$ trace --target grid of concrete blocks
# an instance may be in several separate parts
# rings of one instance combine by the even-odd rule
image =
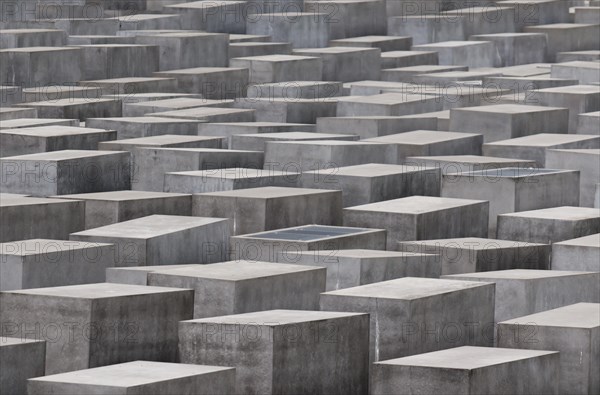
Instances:
[[[395,394],[600,394],[600,1],[596,0],[121,0],[3,0],[0,5],[0,216],[0,392],[4,394],[276,394],[280,395]]]

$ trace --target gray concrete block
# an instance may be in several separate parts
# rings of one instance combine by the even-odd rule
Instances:
[[[102,91],[99,87],[89,86],[57,85],[46,86],[27,88],[23,89],[23,102],[33,102],[64,99],[75,98],[97,99],[102,97]]]
[[[595,371],[595,364],[600,357],[597,342],[600,330],[600,320],[598,315],[599,303],[579,303],[576,304],[517,318],[502,322],[498,326],[499,335],[498,342],[499,347],[528,349],[533,350],[555,350],[560,352],[560,368],[558,376],[560,380],[559,393],[596,393],[600,388],[600,380]]]
[[[432,254],[437,255],[442,275],[466,273],[486,272],[499,270],[504,271],[514,269],[550,269],[550,255],[551,249],[550,245],[544,244],[522,242],[471,237],[463,238],[417,241],[401,241],[397,243],[394,249],[408,253]]]
[[[141,137],[129,139],[124,139],[99,143],[97,148],[101,150],[120,151],[127,151],[132,152],[141,147],[150,148],[158,148],[162,147],[169,148],[214,148],[218,149],[222,148],[223,143],[225,139],[218,137],[202,136],[176,135],[167,134],[147,137]]]
[[[364,36],[330,40],[329,45],[332,46],[357,47],[372,48],[379,48],[383,52],[395,51],[410,50],[412,43],[412,36],[397,36],[375,35],[367,35]]]
[[[26,87],[32,87],[41,85],[74,83],[82,79],[83,73],[82,55],[79,48],[67,47],[28,47],[24,48],[13,48],[0,50],[0,80],[4,83],[9,81],[14,85]]]
[[[263,168],[263,152],[202,148],[141,148],[134,151],[135,177],[132,181],[132,189],[162,192],[164,188],[164,174],[170,172],[202,170],[213,170],[223,168],[241,167],[246,168]]]
[[[579,84],[597,84],[600,80],[600,63],[593,61],[571,61],[569,62],[561,63],[552,65],[551,70],[551,76],[555,78],[561,78],[577,80]]]
[[[579,135],[551,134],[542,133],[527,136],[483,144],[483,154],[487,156],[492,156],[507,157],[528,160],[535,160],[537,166],[544,168],[547,167],[546,162],[547,153],[552,149],[596,149],[600,148],[600,137],[592,135]]]
[[[316,11],[314,12],[300,12],[296,8],[293,12],[293,23],[290,23],[290,19],[289,12],[270,13],[266,16],[254,18],[248,18],[246,21],[246,33],[254,35],[271,35],[273,42],[290,42],[293,48],[318,48],[327,46],[330,38],[345,38],[343,37],[331,37],[331,24],[332,20],[329,14]]]
[[[320,58],[313,56],[285,55],[267,55],[244,58],[234,58],[230,60],[230,66],[236,68],[245,68],[249,69],[249,80],[251,84],[291,81],[318,81],[322,79],[323,62]]]
[[[152,45],[112,44],[105,44],[101,45],[85,45],[76,47],[81,53],[82,80],[94,80],[125,77],[147,77],[159,70],[159,47]],[[144,58],[143,62],[136,61]]]
[[[143,359],[175,362],[177,355],[177,322],[193,317],[193,290],[105,283],[99,283],[1,292],[0,297],[0,310],[4,323],[2,335],[41,340],[46,340],[46,359],[45,374],[53,374]]]
[[[558,63],[573,61],[589,61],[600,60],[600,50],[589,50],[587,51],[577,51],[561,52],[557,54],[557,59],[556,59]]]
[[[37,115],[41,118],[60,118],[79,119],[81,122],[88,118],[105,117],[120,117],[122,114],[122,105],[120,100],[116,99],[107,99],[101,98],[97,99],[75,98],[66,98],[68,99],[49,100],[17,105],[18,107],[22,107],[35,109]],[[27,118],[32,116],[23,116]]]
[[[442,102],[434,96],[426,96],[413,94],[391,93],[363,97],[355,97],[343,98],[339,100],[337,112],[338,116],[363,116],[367,115],[390,116],[397,116],[438,111],[442,111]]]
[[[439,64],[444,65],[465,65],[472,68],[481,67],[497,67],[501,65],[501,59],[496,47],[495,41],[446,41],[427,44],[414,45],[411,50],[422,51],[432,51],[438,53]]]
[[[214,317],[277,309],[318,310],[320,293],[325,291],[326,268],[266,262],[255,262],[241,260],[171,269],[166,268],[148,273],[148,285],[191,289],[195,291],[194,318]]]
[[[329,291],[369,284],[404,277],[429,277],[436,278],[441,275],[441,266],[437,255],[432,254],[410,253],[356,249],[347,250],[301,251],[294,253],[281,253],[278,258],[279,262],[289,264],[325,267],[327,271],[326,291]]]
[[[233,135],[247,134],[268,133],[274,133],[290,131],[307,132],[315,132],[315,125],[309,124],[286,123],[276,122],[240,122],[224,123],[212,122],[210,123],[202,123],[198,125],[198,134],[205,136],[220,136],[227,137],[226,143],[223,148],[229,147]]]
[[[202,170],[193,171],[173,172],[165,173],[164,192],[190,193],[204,193],[211,192],[230,191],[249,188],[254,188],[274,186],[281,187],[295,187],[299,176],[298,173],[269,170],[245,168],[226,168],[222,169]]]
[[[8,107],[0,107],[0,121],[19,119],[20,118],[33,118],[37,117],[37,108],[30,108]]]
[[[247,2],[238,1],[218,3],[208,3],[199,1],[171,4],[165,5],[162,11],[181,15],[181,27],[184,29],[190,29],[208,32],[243,34],[247,31],[244,21],[249,15],[247,14],[249,6]]]
[[[298,49],[294,50],[294,54],[306,56],[313,56],[321,58],[323,63],[322,75],[319,79],[326,81],[340,81],[345,82],[365,80],[377,80],[380,78],[381,62],[381,50],[374,48],[348,47],[327,47],[329,48],[307,49]],[[318,3],[328,3],[328,1],[323,2],[319,1]]]
[[[594,272],[586,272],[547,270],[530,270],[517,269],[511,270],[492,271],[483,273],[476,273],[456,274],[447,276],[443,278],[458,280],[492,282],[496,284],[495,299],[495,321],[499,322],[581,302],[587,302],[596,303],[600,302],[600,273]]]
[[[18,48],[27,47],[61,47],[65,45],[67,40],[67,33],[64,31],[56,29],[2,29],[2,37],[0,40],[0,49]]]
[[[133,77],[111,78],[82,81],[78,83],[80,86],[91,87],[101,89],[105,98],[121,99],[126,102],[131,102],[135,95],[142,93],[152,93],[171,92],[175,90],[176,82],[174,78],[146,77]],[[116,95],[112,97],[108,95]]]
[[[244,149],[258,151],[265,151],[267,142],[276,141],[306,141],[329,140],[351,141],[355,141],[359,139],[357,135],[343,134],[315,133],[314,132],[281,132],[277,133],[242,134],[233,136],[232,135],[230,149]]]
[[[3,172],[3,176],[0,184],[4,192],[15,193],[25,193],[35,196],[44,196],[121,190],[130,188],[130,154],[126,152],[108,151],[64,150],[0,158],[0,162]]]
[[[485,143],[526,136],[537,133],[567,133],[569,120],[569,110],[564,108],[501,104],[495,105],[452,109],[450,113],[450,131],[477,133],[483,134]]]
[[[178,215],[187,216],[191,215],[191,195],[171,193],[136,191],[123,190],[117,191],[53,196],[53,198],[72,199],[85,201],[85,228],[90,229],[156,214],[167,215]]]
[[[157,77],[172,78],[177,79],[177,92],[201,94],[204,98],[217,100],[222,99],[231,99],[245,96],[249,82],[249,70],[245,68],[205,67],[192,68],[157,72],[152,75]]]
[[[382,52],[381,57],[381,65],[382,69],[396,68],[423,65],[439,65],[438,53],[434,51],[410,51],[396,51]]]
[[[600,110],[600,87],[592,85],[574,85],[563,87],[542,89],[537,91],[536,95],[541,105],[559,107],[569,108],[569,133],[576,133],[579,114],[584,113],[592,112]]]
[[[298,172],[312,170],[323,170],[348,166],[379,162],[390,163],[397,163],[394,150],[385,144],[369,142],[330,140],[320,140],[322,141],[267,142],[265,152],[265,159],[264,168],[289,172]]]
[[[304,9],[306,13],[313,14],[317,14],[322,13],[325,20],[328,25],[331,40],[368,35],[373,35],[386,34],[386,27],[387,23],[385,9],[386,6],[384,1],[376,0],[360,0],[351,2],[336,0],[331,0],[317,1],[309,0],[304,2]]]
[[[567,206],[504,214],[498,215],[497,234],[497,239],[514,240],[538,243],[553,243],[598,233],[600,233],[600,214],[597,209]]]
[[[0,223],[0,240],[4,242],[37,238],[56,239],[68,239],[69,234],[84,229],[85,224],[84,201],[67,201],[56,199],[39,198],[2,194],[3,196],[0,202],[0,214],[4,220]]]
[[[481,146],[483,142],[483,136],[480,134],[468,133],[448,132],[425,130],[418,130],[407,132],[362,140],[364,141],[385,144],[396,151],[397,163],[404,163],[407,157],[411,156],[448,155],[476,155],[481,154]]]
[[[301,99],[275,98],[248,98],[238,99],[235,104],[235,107],[249,109],[248,111],[253,111],[257,122],[294,123],[315,123],[318,118],[323,117],[331,117],[336,115],[337,109],[338,97],[333,97],[324,99]]]
[[[228,52],[229,42],[228,34],[216,33],[167,33],[155,35],[138,35],[135,40],[137,44],[154,45],[160,46],[159,71],[191,68],[196,67],[224,67],[228,66],[229,56]]]
[[[382,229],[375,229],[313,225],[306,225],[297,227],[237,236],[232,236],[230,240],[231,244],[230,259],[235,260],[242,260],[276,262],[280,259],[282,253],[292,255],[300,251],[333,250],[356,248],[364,249],[385,250],[386,244],[386,231]]]
[[[596,134],[600,135],[600,127],[597,126],[600,121],[600,111],[595,112],[579,114],[578,119],[578,123],[577,134],[586,134],[590,135]]]
[[[281,54],[282,55],[292,55],[292,48],[291,43],[285,42],[231,42],[229,45],[229,58],[231,59],[235,58],[260,56]]]
[[[269,83],[253,85],[248,88],[248,99],[261,99],[284,98],[291,101],[299,99],[324,99],[343,96],[344,91],[342,82],[332,81],[285,81],[287,82]]]
[[[115,252],[112,244],[79,242],[58,240],[40,239],[29,239],[0,244],[0,291],[70,285],[105,282],[105,269],[115,266],[116,260]]]
[[[440,192],[441,173],[439,169],[422,167],[380,164],[373,163],[361,165],[340,167],[303,172],[298,177],[298,185],[304,188],[335,189],[342,190],[343,206],[348,207],[405,197],[414,195],[439,196]]]
[[[412,196],[403,198],[351,207],[344,209],[344,226],[352,226],[388,229],[387,240],[388,249],[395,250],[397,241],[412,240],[425,240],[464,237],[487,237],[488,229],[488,218],[489,202],[480,200],[457,199],[426,196]]]
[[[433,117],[415,117],[409,115],[405,116],[382,116],[328,117],[318,118],[316,122],[316,131],[320,133],[328,133],[351,134],[358,135],[362,139],[377,137],[416,130],[435,130],[437,126],[437,119]]]
[[[441,196],[456,198],[472,198],[489,201],[489,237],[494,237],[496,233],[497,215],[507,213],[561,206],[575,206],[579,204],[579,196],[580,172],[576,170],[562,170],[510,168],[488,169],[481,171],[447,174],[442,177]],[[564,167],[557,167],[547,164],[552,169],[559,169]]]
[[[417,66],[383,69],[381,73],[381,78],[383,81],[398,82],[408,82],[406,83],[414,82],[414,77],[418,75],[428,74],[452,71],[467,71],[469,66],[443,65],[421,65]]]
[[[335,394],[366,393],[368,389],[368,315],[364,314],[289,310],[272,310],[268,311],[184,321],[179,324],[179,350],[182,363],[207,363],[236,367],[236,393],[256,393],[267,394],[290,393],[300,394],[321,393]],[[324,370],[331,373],[325,375]]]
[[[43,376],[45,371],[46,349],[45,341],[41,340],[31,340],[23,338],[16,338],[3,336],[0,345],[0,360],[3,367],[0,377],[0,389],[4,395],[21,395],[27,393],[27,380],[34,377]]]
[[[423,10],[418,10],[416,15],[406,15],[399,17],[391,16],[396,14],[390,14],[388,21],[388,34],[402,36],[409,35],[413,37],[413,44],[418,45],[442,41],[443,40],[464,40],[466,37],[463,24],[455,18],[451,18],[447,19],[440,15],[433,15],[435,14],[426,15],[421,12]],[[406,2],[387,2],[389,8],[391,4],[399,3],[407,6]]]
[[[44,118],[19,118],[17,119],[5,120],[0,127],[0,130],[8,129],[12,129],[29,128],[43,126],[62,126],[79,127],[81,122],[77,119]]]
[[[410,394],[414,391],[423,391],[427,393],[489,393],[526,394],[532,393],[559,394],[559,381],[558,377],[560,356],[558,352],[548,351],[514,350],[503,348],[479,347],[465,346],[374,363],[370,386],[372,395],[395,394]]]
[[[97,149],[100,142],[114,140],[117,138],[117,132],[112,130],[97,129],[54,125],[52,126],[39,126],[31,128],[3,129],[0,132],[0,157],[14,156],[62,150],[93,150]]]
[[[497,157],[470,155],[451,155],[449,156],[410,156],[405,159],[405,164],[410,166],[429,167],[440,168],[443,175],[449,174],[458,173],[459,175],[476,171],[482,171],[494,169],[499,169],[509,167],[526,169],[536,167],[536,162],[533,160],[513,159]]]
[[[600,271],[600,234],[593,234],[591,235],[554,243],[552,246],[552,269],[558,270]]]
[[[148,266],[172,264],[188,264],[195,263],[202,264],[218,262],[225,260],[229,244],[229,225],[227,219],[168,215],[161,215],[157,214],[74,233],[70,235],[69,240],[108,243],[114,243],[118,258],[117,266]]]
[[[594,207],[594,202],[597,184],[600,179],[600,149],[571,149],[549,149],[546,153],[546,166],[551,168],[564,169],[571,169],[580,171],[580,198],[579,202],[568,204],[569,205],[579,205],[585,207]],[[572,193],[572,189],[564,188]]]
[[[171,111],[176,111],[188,109],[192,109],[202,107],[220,107],[225,108],[229,107],[233,104],[233,100],[213,100],[200,98],[179,97],[160,100],[156,100],[133,103],[125,103],[123,106],[123,115],[126,117],[134,117],[143,116],[147,114]]]
[[[501,33],[476,35],[469,37],[469,40],[476,41],[489,41],[494,43],[500,60],[497,66],[502,67],[545,62],[547,55],[547,36],[541,33],[511,33],[503,32]]]
[[[334,190],[276,187],[259,187],[228,191],[194,194],[192,200],[192,215],[196,216],[229,218],[231,235],[238,235],[303,225],[313,224],[324,225],[341,225],[342,209],[342,191]]]
[[[77,395],[83,393],[103,392],[110,391],[115,394],[144,393],[153,393],[186,395],[201,394],[206,395],[218,393],[233,393],[235,386],[235,368],[162,362],[142,361],[135,361],[72,372],[57,374],[28,380],[27,386],[28,394],[37,395],[52,393],[59,393],[67,395]]]
[[[382,282],[328,292],[321,294],[321,309],[329,311],[366,312],[370,313],[370,361],[374,362],[466,345],[479,346],[491,346],[493,341],[494,297],[494,284],[490,283],[422,278],[406,277]],[[458,332],[463,336],[444,335],[449,331]]]
[[[255,121],[255,110],[251,109],[228,108],[214,107],[196,107],[191,109],[168,111],[146,114],[150,117],[159,117],[191,120],[209,122],[251,122]]]
[[[561,52],[587,50],[597,49],[599,41],[597,36],[600,36],[600,26],[596,24],[564,23],[556,23],[552,24],[530,26],[524,27],[524,32],[539,33],[543,33],[547,35],[548,39],[548,61],[555,61],[557,54]]]
[[[119,117],[117,118],[90,118],[86,119],[86,127],[116,130],[118,140],[146,137],[168,134],[177,135],[197,135],[198,126],[201,122],[195,120],[177,119],[158,117]]]
[[[106,271],[106,282],[113,283],[139,285],[148,285],[148,277],[149,273],[166,269],[168,270],[173,269],[197,266],[199,264],[184,264],[182,265],[166,265],[144,266],[117,267],[107,268]]]

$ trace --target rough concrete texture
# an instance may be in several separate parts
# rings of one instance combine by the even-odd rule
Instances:
[[[567,306],[517,318],[499,323],[498,329],[499,333],[497,342],[499,347],[518,348],[536,350],[555,350],[560,352],[560,369],[559,373],[560,381],[559,393],[597,393],[600,388],[600,380],[595,371],[596,362],[600,356],[596,341],[600,335],[600,320],[598,316],[599,303],[579,303]]]
[[[597,303],[600,241],[600,0],[0,0],[0,330],[0,340],[41,335],[47,366],[40,365],[40,354],[2,352],[1,393],[108,394],[380,394],[598,394],[598,304],[579,314],[595,323],[593,328],[569,328],[578,315],[556,314],[552,329],[516,333],[539,342],[540,352],[484,348],[499,344],[497,321],[548,313],[577,302]],[[371,361],[409,356],[408,362],[373,365]],[[42,376],[68,369],[67,376]],[[521,340],[510,348],[527,348]]]

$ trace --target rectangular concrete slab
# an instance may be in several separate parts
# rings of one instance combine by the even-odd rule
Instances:
[[[117,266],[147,266],[171,264],[212,263],[224,260],[228,251],[229,239],[229,225],[227,219],[166,215],[152,215],[130,220],[70,234],[70,240],[115,243],[119,260]]]

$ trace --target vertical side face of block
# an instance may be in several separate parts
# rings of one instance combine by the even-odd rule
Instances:
[[[89,367],[94,367],[108,365],[127,360],[154,360],[176,362],[177,354],[177,339],[178,321],[192,318],[194,298],[191,289],[171,292],[160,292],[137,295],[129,295],[121,297],[96,299],[92,302],[90,344],[90,356]]]
[[[2,336],[20,337],[35,340],[46,340],[46,357],[45,374],[52,374],[66,371],[84,369],[89,367],[90,354],[89,345],[91,314],[91,304],[89,300],[10,293],[1,293],[0,298],[0,314],[3,318]]]
[[[444,369],[419,366],[401,366],[384,364],[373,364],[370,385],[370,393],[373,395],[387,395],[391,394],[408,395],[416,393],[429,394],[438,393],[441,387],[446,393],[461,394],[468,394],[470,383],[468,370],[449,369]]]
[[[325,291],[325,269],[320,270],[316,268],[314,270],[302,271],[252,279],[237,281],[235,287],[235,313],[240,313],[278,309],[318,310],[320,293]]]
[[[489,205],[489,201],[483,201],[472,204],[467,204],[438,211],[433,211],[414,215],[416,218],[416,238],[412,240],[422,240],[441,238],[474,237],[486,238],[488,235]],[[412,239],[399,239],[402,240],[410,240]]]
[[[183,363],[207,364],[221,366],[230,366],[236,368],[236,393],[273,393],[272,385],[274,368],[273,359],[274,355],[273,328],[269,326],[258,324],[236,324],[186,321],[179,323],[179,359]]]
[[[119,222],[119,202],[112,201],[92,200],[85,200],[85,216],[86,230]]]
[[[559,394],[560,358],[560,353],[550,353],[552,354],[541,355],[529,358],[511,361],[510,363],[503,363],[484,367],[476,369],[470,370],[470,393],[506,393],[506,394],[523,392],[530,393]]]
[[[27,379],[45,375],[46,343],[43,341],[38,341],[24,340],[20,337],[16,338],[8,338],[3,335],[0,341],[0,366],[2,366],[2,371],[0,374],[0,391],[4,394],[14,395],[26,393]]]
[[[352,315],[354,316],[274,326],[273,393],[364,393],[368,390],[369,320],[368,315]]]
[[[593,393],[590,384],[596,385],[596,391],[598,387],[598,379],[592,377],[597,375],[592,372],[594,364],[592,360],[598,357],[599,348],[597,342],[593,345],[592,340],[598,340],[600,328],[586,328],[558,327],[539,325],[532,318],[532,322],[525,324],[518,324],[500,323],[498,327],[498,347],[531,349],[538,350],[553,350],[560,351],[560,393]]]
[[[3,255],[0,256],[0,290],[3,291],[23,288],[23,279],[24,273],[25,257],[16,255]]]

